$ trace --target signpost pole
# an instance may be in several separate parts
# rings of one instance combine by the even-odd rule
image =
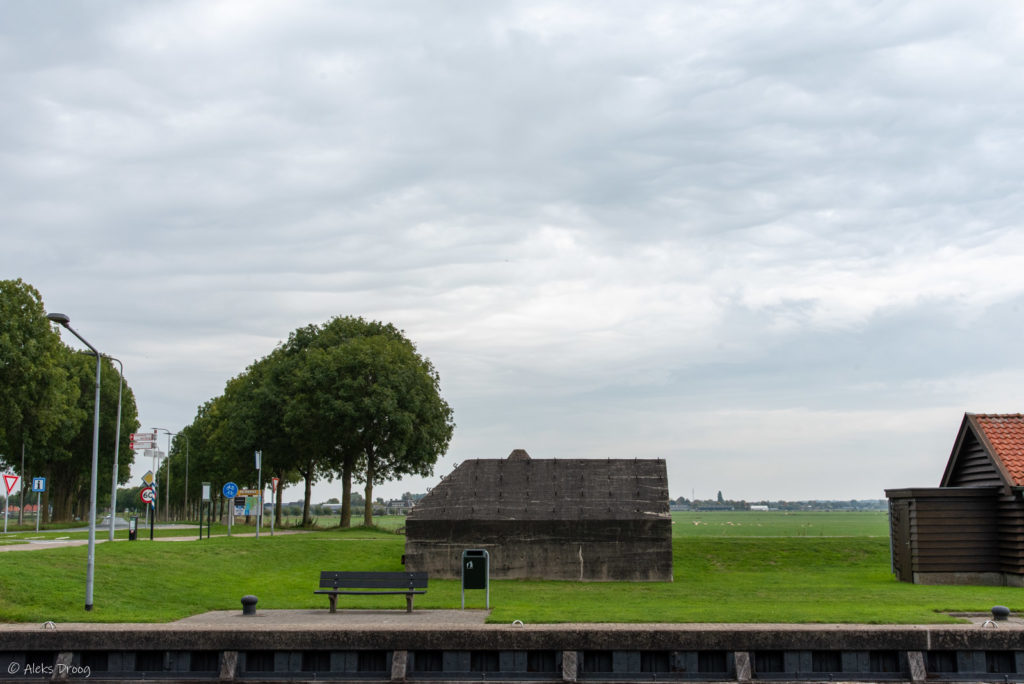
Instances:
[[[203,510],[204,506],[211,498],[210,491],[211,493],[211,484],[208,482],[203,482],[201,488],[201,500],[199,506],[199,539],[203,539]],[[210,510],[208,515],[212,515],[212,510]]]
[[[256,532],[256,539],[259,539],[260,529],[262,524],[263,508],[263,497],[261,475],[261,458],[262,452],[258,449],[255,453],[255,462],[258,475],[258,506]]]
[[[238,493],[238,486],[233,482],[226,482],[222,488],[222,494],[229,503],[228,530],[228,537],[231,537],[232,523],[234,515],[235,498]]]
[[[37,533],[39,530],[40,507],[41,503],[41,494],[45,489],[46,478],[42,477],[37,477],[33,479],[32,490],[37,493],[36,529]]]
[[[154,535],[155,518],[156,514],[155,509],[155,499],[154,502],[150,504],[150,508],[152,509],[150,517],[150,541],[153,541]]]
[[[275,477],[271,479],[272,487],[272,506],[271,529],[271,535],[274,536],[274,528],[276,517],[276,500],[277,490],[279,482],[279,478]]]

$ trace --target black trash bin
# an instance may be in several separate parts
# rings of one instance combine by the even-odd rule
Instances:
[[[468,549],[463,551],[461,572],[462,578],[462,607],[465,608],[465,590],[471,589],[486,590],[486,605],[489,609],[489,555],[487,551],[482,549]]]
[[[133,541],[137,539],[137,525],[138,517],[134,516],[129,519],[129,540]]]

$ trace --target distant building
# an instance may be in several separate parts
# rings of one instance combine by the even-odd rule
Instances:
[[[890,512],[893,568],[900,580],[924,584],[979,584],[1024,587],[1024,414],[976,414],[966,413],[938,488],[886,489]]]
[[[507,459],[478,459],[463,462],[416,505],[406,520],[406,570],[428,572],[434,577],[459,578],[463,549],[486,549],[490,555],[490,577],[584,580],[672,581],[672,544],[665,460],[532,459],[524,450],[514,450]]]

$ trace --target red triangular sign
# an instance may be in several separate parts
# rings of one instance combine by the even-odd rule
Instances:
[[[4,474],[3,477],[4,483],[6,487],[7,493],[9,496],[17,486],[21,476],[14,474]]]

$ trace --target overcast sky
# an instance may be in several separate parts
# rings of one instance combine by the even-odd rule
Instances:
[[[233,377],[300,326],[352,314],[395,323],[435,363],[458,427],[432,478],[381,485],[382,497],[425,490],[465,458],[501,458],[517,447],[537,458],[666,458],[672,496],[760,499],[882,498],[886,487],[937,486],[964,412],[1017,412],[1024,409],[1024,229],[1024,7],[1017,2],[364,2],[7,2],[0,9],[0,277],[25,279],[101,351],[121,358],[144,424],[178,430]],[[338,483],[316,487],[314,501],[340,495]]]

